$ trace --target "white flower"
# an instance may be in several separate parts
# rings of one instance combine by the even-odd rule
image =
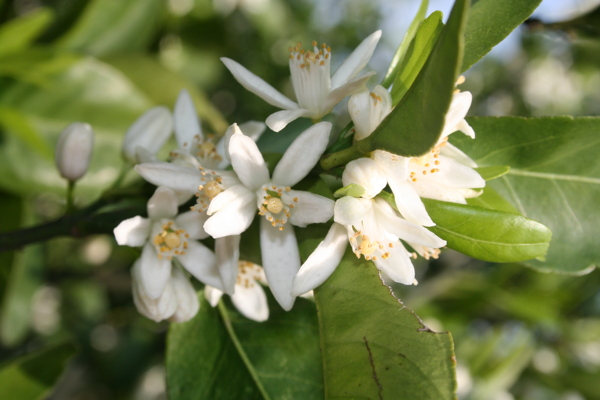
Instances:
[[[410,259],[416,256],[405,249],[400,239],[404,240],[417,252],[426,258],[437,257],[439,249],[447,243],[423,227],[404,219],[382,198],[372,198],[372,194],[384,188],[385,184],[380,182],[368,183],[362,199],[346,196],[336,201],[334,212],[334,223],[325,238],[302,266],[294,280],[292,294],[299,295],[315,288],[324,282],[333,272],[342,259],[348,242],[357,257],[363,256],[367,260],[372,260],[380,271],[387,277],[396,282],[411,285],[414,281],[414,268]],[[351,176],[368,175],[364,172],[376,167],[373,160],[366,158],[351,161],[345,168]],[[344,184],[357,183],[344,179]]]
[[[188,272],[203,283],[223,289],[223,284],[216,266],[216,259],[212,251],[196,240],[208,237],[202,226],[206,218],[204,214],[189,212],[177,215],[177,197],[173,191],[164,187],[159,187],[148,201],[148,219],[138,216],[121,222],[113,231],[118,245],[127,245],[133,247],[143,247],[140,263],[139,280],[143,288],[143,293],[151,299],[158,299],[163,293],[171,276],[172,270],[172,258],[176,259]]]
[[[365,39],[343,63],[331,77],[330,72],[331,49],[324,44],[319,48],[316,41],[312,41],[312,50],[305,51],[300,44],[290,49],[290,58],[289,63],[292,83],[297,99],[297,103],[289,99],[263,80],[249,71],[238,63],[228,58],[221,59],[240,84],[270,104],[284,110],[275,113],[267,118],[266,123],[273,131],[279,132],[289,123],[300,117],[319,119],[327,114],[345,97],[363,90],[366,82],[374,73],[369,73],[355,77],[368,63],[381,36],[381,31],[376,31]]]
[[[233,129],[228,129],[224,136],[216,143],[212,135],[204,135],[202,131],[192,98],[187,90],[183,89],[180,93],[176,102],[174,113],[174,120],[175,136],[179,148],[170,153],[173,158],[173,162],[186,165],[197,167],[201,166],[208,169],[225,169],[230,163],[229,156],[226,152],[226,143],[233,133]],[[239,125],[239,129],[246,135],[250,137],[255,141],[261,136],[265,129],[265,124],[257,121],[250,121]]]
[[[477,172],[471,169],[477,166],[468,156],[448,142],[448,136],[459,129],[471,137],[475,137],[474,131],[464,119],[472,101],[472,95],[468,92],[455,93],[445,120],[444,127],[439,140],[435,147],[426,156],[409,158],[400,156],[381,150],[376,150],[371,155],[394,194],[397,208],[407,220],[426,226],[435,225],[427,213],[420,197],[462,203],[466,203],[465,198],[476,196],[477,192],[470,189],[485,187],[485,182]],[[377,86],[372,93],[365,92],[352,96],[349,101],[349,111],[356,130],[356,139],[363,139],[372,133],[391,110],[391,96],[383,87]]]
[[[122,147],[122,153],[127,160],[133,163],[140,162],[138,154],[141,153],[142,158],[146,158],[150,155],[156,154],[168,139],[170,137],[173,127],[173,123],[170,111],[165,107],[159,106],[151,109],[146,112],[131,125],[125,136]]]
[[[80,178],[87,172],[92,153],[94,141],[94,134],[90,125],[85,123],[72,123],[64,129],[59,137],[56,147],[55,156],[55,161],[61,176],[70,181],[75,181]]]
[[[247,261],[239,261],[238,266],[238,273],[234,291],[231,297],[232,302],[241,314],[248,318],[258,322],[264,321],[268,319],[269,313],[267,298],[261,283],[266,285],[267,283],[264,271],[260,266]],[[211,305],[215,307],[222,296],[223,292],[207,285],[204,292],[206,298]]]
[[[208,209],[209,218],[204,225],[206,232],[216,238],[238,235],[248,228],[257,212],[262,216],[260,226],[260,237],[263,266],[272,291],[276,299],[285,310],[290,310],[296,297],[290,295],[293,278],[301,265],[294,230],[289,224],[302,227],[312,223],[321,223],[326,221],[333,215],[333,201],[324,197],[304,191],[296,191],[289,188],[304,178],[318,161],[327,146],[331,123],[321,122],[304,131],[289,147],[276,167],[271,178],[264,160],[254,141],[237,131],[231,137],[229,144],[229,151],[233,168],[242,184],[231,187],[213,198]]]
[[[170,276],[161,295],[157,298],[152,298],[146,294],[143,283],[142,261],[140,257],[135,263],[132,269],[132,287],[134,303],[141,314],[157,322],[167,319],[173,322],[184,322],[189,320],[197,314],[200,306],[197,294],[189,280],[179,268],[173,268]]]

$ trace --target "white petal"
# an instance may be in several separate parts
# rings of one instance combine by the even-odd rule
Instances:
[[[461,189],[458,189],[440,185],[438,183],[423,179],[421,179],[414,183],[413,187],[420,197],[428,198],[438,200],[463,204],[467,204]]]
[[[216,147],[217,153],[224,156],[222,161],[218,164],[217,169],[221,170],[227,168],[230,164],[229,143],[231,136],[235,131],[232,124],[227,130],[224,136],[217,142]],[[262,135],[266,128],[265,123],[257,121],[249,121],[245,123],[239,124],[238,128],[241,133],[250,138],[256,142]]]
[[[148,215],[151,219],[156,220],[164,218],[168,218],[171,219],[177,215],[178,209],[178,196],[170,189],[162,186],[157,188],[153,195],[148,201],[147,208]]]
[[[138,146],[135,150],[135,154],[137,162],[140,163],[152,163],[161,162],[156,156],[156,155],[152,153],[145,148]]]
[[[294,109],[290,110],[284,109],[286,110],[279,111],[272,114],[265,120],[266,124],[269,128],[275,132],[279,132],[285,128],[289,123],[295,120],[300,117],[306,116],[310,114],[310,111],[305,109]]]
[[[187,249],[183,255],[176,255],[177,259],[189,273],[204,284],[216,287],[222,290],[223,286],[218,269],[217,268],[215,254],[209,249],[207,247],[196,241],[189,241]]]
[[[371,198],[375,196],[383,190],[387,184],[385,176],[382,173],[377,162],[369,158],[359,158],[347,164],[342,176],[342,180],[344,187],[354,183],[361,186],[365,189],[365,193],[361,196],[364,198]]]
[[[282,230],[272,227],[270,222],[265,218],[261,218],[260,233],[260,238],[263,267],[272,292],[275,298],[285,311],[289,311],[292,307],[296,298],[291,295],[292,282],[294,277],[300,268],[300,258],[295,234],[292,226],[287,226]]]
[[[253,281],[252,280],[248,286],[242,285],[235,285],[235,291],[231,297],[233,303],[240,313],[249,319],[260,322],[267,320],[269,315],[269,311],[267,299],[264,290],[261,285]]]
[[[442,138],[446,137],[457,130],[459,124],[465,117],[470,107],[472,100],[472,96],[470,92],[461,92],[453,95],[453,98],[448,111],[445,117],[445,122],[441,137]]]
[[[285,186],[293,186],[305,177],[317,163],[327,146],[329,139],[329,135],[332,125],[328,122],[320,122],[305,130],[302,134],[298,136],[286,151],[274,170],[272,181],[278,185]]]
[[[142,147],[152,154],[157,153],[170,136],[173,124],[170,111],[166,107],[160,106],[151,109],[142,115],[128,130],[125,136],[122,149],[125,157],[132,162],[136,162],[136,147]]]
[[[195,168],[188,167],[167,163],[148,163],[135,165],[135,170],[145,179],[149,182],[155,185],[168,187],[173,190],[182,192],[195,193],[198,191],[198,186],[202,184],[200,172]]]
[[[255,195],[249,191],[245,196],[230,202],[209,218],[204,225],[205,231],[211,235],[214,239],[226,236],[238,235],[245,231],[249,226],[257,213]]]
[[[140,247],[144,245],[148,238],[151,225],[149,220],[138,216],[122,221],[113,231],[116,240],[119,245],[126,245],[132,247]]]
[[[235,61],[224,57],[220,59],[230,71],[238,82],[245,88],[260,97],[271,105],[284,109],[294,109],[299,108],[297,104],[286,97],[262,79],[257,76]]]
[[[147,296],[152,299],[157,299],[163,292],[171,274],[171,261],[166,258],[159,259],[158,255],[153,246],[148,242],[144,247],[142,252],[141,259],[140,273],[141,283]]]
[[[134,264],[132,271],[132,291],[134,303],[141,314],[157,322],[169,318],[175,311],[177,307],[177,300],[173,292],[171,285],[168,282],[164,291],[157,299],[150,299],[144,291],[141,281],[141,259],[138,259]]]
[[[331,78],[331,86],[334,89],[342,85],[357,75],[357,73],[365,67],[369,61],[382,34],[381,30],[378,30],[363,40],[359,45],[340,66]]]
[[[481,188],[485,187],[485,180],[474,170],[451,158],[440,156],[440,165],[441,167],[439,172],[428,176],[428,180],[450,187],[457,188]]]
[[[412,263],[408,252],[399,244],[386,250],[391,254],[388,258],[378,257],[378,259],[374,261],[378,269],[379,269],[394,281],[407,285],[411,285],[414,281],[415,274],[414,267]]]
[[[170,317],[170,321],[175,322],[184,322],[193,318],[197,313],[200,307],[198,296],[193,286],[189,280],[178,268],[174,268],[172,272],[171,283],[177,302],[177,308],[173,315]]]
[[[335,107],[340,101],[346,97],[360,92],[366,89],[366,83],[371,76],[375,75],[375,72],[371,72],[360,76],[353,79],[341,86],[331,91],[327,96],[323,104],[322,109],[322,114],[325,115]]]
[[[389,180],[389,184],[391,189],[394,194],[395,202],[397,208],[404,218],[412,222],[425,226],[434,226],[435,224],[431,219],[427,212],[423,203],[416,191],[408,181]]]
[[[455,146],[449,143],[447,143],[441,150],[441,155],[451,158],[471,168],[476,168],[478,167],[477,163],[462,151]]]
[[[366,199],[359,199],[348,196],[346,196],[336,200],[334,208],[334,221],[342,225],[357,225],[363,220],[365,216],[372,208],[372,200]]]
[[[355,140],[359,140],[363,139],[372,133],[371,126],[370,110],[371,106],[371,94],[367,89],[351,96],[348,101],[348,110],[353,123],[354,123],[355,133]]]
[[[239,202],[241,198],[246,198],[253,195],[249,189],[242,185],[236,185],[231,187],[220,193],[212,199],[207,212],[208,215],[212,215],[217,212],[224,207],[228,205],[233,202]]]
[[[189,239],[195,240],[196,239],[206,239],[209,235],[204,230],[203,226],[206,221],[208,217],[207,213],[203,212],[202,213],[195,211],[189,211],[178,215],[174,220],[176,226],[181,229],[184,229],[189,236]]]
[[[239,128],[245,136],[247,136],[256,142],[260,138],[264,132],[266,128],[265,123],[258,121],[250,121],[239,124]]]
[[[174,120],[175,136],[180,149],[189,149],[195,136],[203,137],[193,100],[187,90],[183,89],[180,92],[175,105],[174,112]]]
[[[293,281],[292,295],[298,296],[307,292],[321,285],[332,274],[339,264],[343,256],[348,243],[348,238],[345,227],[335,222],[331,227],[326,237],[318,246],[301,267]]]
[[[263,184],[269,181],[269,173],[265,162],[255,142],[250,138],[245,136],[240,132],[232,135],[230,140],[229,149],[232,165],[240,180],[245,186],[254,191],[258,190]]]
[[[468,123],[467,121],[463,119],[464,120],[460,121],[456,127],[457,130],[462,132],[468,136],[474,139],[475,137],[475,133],[473,129]]]
[[[334,205],[334,201],[325,197],[304,191],[293,191],[285,192],[285,198],[289,197],[298,199],[298,201],[293,203],[295,207],[291,210],[291,217],[289,218],[289,222],[298,227],[305,227],[309,224],[316,223],[323,223],[329,220],[333,215]]]
[[[219,238],[215,240],[215,251],[217,259],[217,265],[221,278],[226,293],[231,294],[233,293],[238,274],[239,249],[240,235],[233,235]]]
[[[223,294],[223,292],[218,289],[215,288],[207,285],[204,289],[205,298],[209,303],[213,308],[217,305]]]

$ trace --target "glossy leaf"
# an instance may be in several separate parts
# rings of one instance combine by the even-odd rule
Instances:
[[[24,356],[4,366],[0,371],[0,398],[4,399],[19,400],[34,400],[46,398],[49,391],[58,379],[65,367],[67,362],[75,354],[75,349],[72,344],[67,343],[47,347]]]
[[[541,270],[568,273],[587,273],[600,263],[600,250],[595,233],[600,221],[598,202],[600,198],[600,141],[597,136],[600,129],[600,118],[586,117],[577,118],[563,117],[529,118],[507,117],[469,118],[469,122],[477,133],[477,141],[453,136],[450,140],[465,152],[481,166],[492,165],[510,165],[511,169],[506,175],[488,183],[510,202],[522,215],[540,222],[549,227],[554,234],[545,261],[533,260],[525,264]]]
[[[490,180],[495,179],[506,174],[510,170],[510,166],[490,166],[486,167],[479,167],[475,169],[483,179],[487,181]]]
[[[161,0],[132,0],[124,1],[102,0],[94,0],[88,4],[82,16],[78,19],[77,24],[57,43],[60,47],[83,52],[97,56],[145,49],[157,33],[165,8],[165,2]]]
[[[284,312],[269,294],[270,317],[267,321],[260,323],[243,318],[235,309],[221,305],[214,309],[203,299],[199,314],[193,320],[182,324],[172,324],[169,332],[167,354],[167,377],[170,399],[176,400],[183,399],[318,399],[323,397],[322,373],[317,321],[314,304],[304,299],[298,299],[292,311]]]
[[[321,334],[326,399],[418,399],[425,400],[454,399],[456,387],[454,375],[455,359],[452,339],[449,333],[435,333],[425,326],[417,316],[392,295],[389,288],[382,284],[377,270],[373,263],[357,257],[348,249],[342,261],[334,273],[325,283],[315,290]]]
[[[388,88],[391,83],[394,82],[396,76],[400,68],[401,64],[413,39],[425,17],[429,3],[429,0],[422,0],[418,10],[410,25],[389,66],[388,71],[381,84],[384,87]]]
[[[482,192],[479,196],[467,199],[467,203],[470,205],[486,208],[493,210],[504,211],[506,212],[519,213],[515,207],[490,186],[489,185],[484,188]]]
[[[442,31],[439,38],[424,67],[409,90],[395,109],[384,119],[376,130],[368,137],[356,143],[356,147],[363,151],[370,151],[376,149],[386,150],[404,156],[419,156],[426,153],[438,140],[444,125],[445,117],[452,99],[456,79],[462,58],[463,34],[469,2],[465,0],[456,0],[447,24]]]
[[[507,36],[530,16],[542,0],[477,0],[472,6],[469,12],[467,25],[465,32],[465,39],[464,58],[462,62],[461,73],[467,70]]]
[[[423,199],[428,213],[436,225],[429,229],[447,242],[447,246],[462,253],[481,260],[501,263],[518,262],[544,256],[548,248],[552,235],[551,231],[542,224],[517,214],[487,209],[474,206],[439,201],[428,199]]]
[[[402,61],[391,91],[392,101],[394,105],[398,103],[407,92],[414,82],[424,65],[432,51],[438,39],[444,25],[442,22],[442,12],[436,11],[424,20],[418,28],[418,30],[408,49],[406,54]]]
[[[0,56],[17,52],[29,46],[49,25],[53,21],[54,16],[51,10],[47,8],[38,8],[18,18],[12,20],[4,24],[0,29]]]

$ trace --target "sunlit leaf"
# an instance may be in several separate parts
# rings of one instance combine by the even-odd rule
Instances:
[[[28,46],[47,28],[54,18],[53,12],[48,8],[38,8],[29,13],[14,19],[4,24],[0,29],[0,56],[11,54],[24,49]]]
[[[510,170],[510,166],[490,166],[486,167],[479,167],[475,169],[483,179],[487,181],[490,180],[495,179],[506,174]]]
[[[507,36],[530,16],[542,0],[477,0],[472,6],[469,12],[467,25],[465,32],[465,39],[464,58],[462,64],[461,71],[463,72],[467,70]]]
[[[506,117],[469,118],[469,122],[477,133],[477,140],[454,137],[450,140],[465,152],[481,166],[492,165],[511,165],[510,171],[505,175],[488,183],[510,202],[521,214],[544,224],[552,230],[553,236],[545,261],[534,260],[525,263],[540,270],[568,273],[580,273],[588,271],[600,263],[600,249],[595,233],[600,223],[600,215],[598,204],[600,197],[600,141],[598,135],[600,128],[600,118],[584,117],[580,118],[562,117],[530,118]]]
[[[467,199],[467,203],[470,205],[486,208],[494,210],[510,212],[514,213],[518,213],[515,207],[490,186],[489,185],[484,188],[482,192],[479,196]]]
[[[4,399],[19,400],[34,400],[46,398],[49,391],[62,373],[68,360],[72,357],[75,352],[74,346],[68,342],[63,344],[49,346],[22,357],[4,366],[0,371],[0,398]]]

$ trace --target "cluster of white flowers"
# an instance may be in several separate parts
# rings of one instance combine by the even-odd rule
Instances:
[[[356,159],[345,166],[341,183],[361,188],[359,197],[345,196],[336,201],[310,192],[292,189],[315,167],[329,143],[332,123],[315,121],[328,114],[343,99],[350,96],[348,106],[357,141],[367,137],[392,110],[390,93],[379,85],[370,93],[365,84],[373,72],[356,77],[367,64],[382,33],[378,31],[365,39],[331,77],[330,72],[331,48],[313,42],[310,50],[304,50],[300,44],[290,48],[291,81],[298,102],[291,100],[236,62],[226,58],[222,60],[238,82],[270,104],[283,109],[267,118],[266,123],[272,130],[279,131],[298,117],[310,117],[315,123],[296,138],[271,173],[255,142],[264,129],[264,124],[256,122],[230,126],[218,143],[203,134],[190,95],[184,91],[178,97],[173,117],[167,108],[159,107],[148,111],[128,131],[123,148],[125,158],[138,163],[134,168],[145,180],[159,187],[148,203],[148,218],[136,217],[122,222],[114,231],[118,244],[144,248],[133,268],[134,300],[140,312],[155,320],[186,321],[198,311],[198,300],[188,274],[205,284],[205,295],[213,307],[226,292],[242,314],[257,321],[268,319],[267,300],[261,284],[268,284],[277,302],[286,310],[291,310],[296,297],[322,285],[340,262],[349,242],[355,255],[373,261],[384,279],[413,285],[415,274],[411,259],[420,255],[426,258],[437,257],[445,242],[424,227],[435,225],[427,213],[420,197],[463,203],[486,184],[473,168],[475,163],[447,141],[448,135],[459,130],[472,137],[474,133],[464,119],[472,100],[469,92],[455,93],[439,143],[427,155],[417,158],[408,158],[377,150],[367,158]],[[294,229],[328,221],[333,217],[334,222],[328,234],[302,266]],[[257,214],[260,219],[260,245],[263,267],[239,260],[241,234],[248,229]],[[168,138],[173,127],[179,148],[171,152],[170,162],[159,161],[156,154]],[[389,185],[396,203],[391,205],[379,195]],[[178,207],[194,197],[191,210],[178,215]],[[209,236],[215,239],[214,252],[198,241]]]

